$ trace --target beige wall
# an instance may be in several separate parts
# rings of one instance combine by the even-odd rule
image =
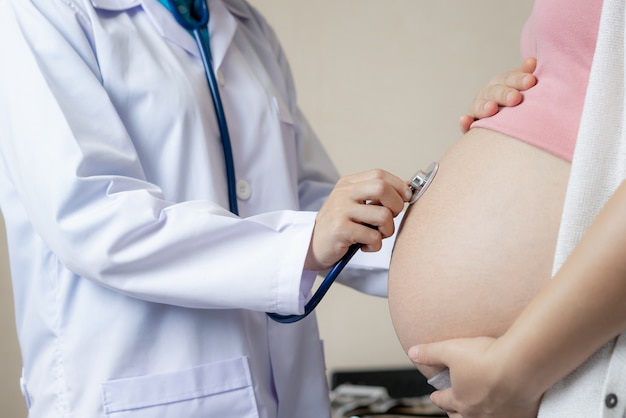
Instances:
[[[384,168],[406,179],[441,155],[459,136],[458,117],[464,113],[478,89],[494,75],[520,64],[519,39],[520,30],[532,7],[532,0],[438,0],[252,0],[273,26],[287,52],[296,81],[301,106],[342,174],[348,174],[376,167]],[[367,296],[341,286],[335,286],[318,308],[321,333],[325,343],[328,372],[340,368],[377,368],[411,366],[396,339],[389,317],[386,300]]]
[[[379,166],[405,178],[439,157],[459,135],[457,119],[466,109],[477,90],[493,75],[518,65],[520,61],[518,43],[519,31],[532,6],[532,0],[505,1],[501,0],[252,0],[274,27],[287,53],[296,79],[301,106],[343,175]],[[328,370],[343,368],[374,368],[410,366],[396,339],[388,314],[386,300],[366,296],[336,285],[318,309],[321,332],[325,342]],[[25,417],[18,381],[20,361],[15,340],[8,272],[4,248],[0,247],[0,336],[0,415],[13,418]]]
[[[21,418],[26,417],[26,410],[19,386],[19,378],[21,371],[21,361],[15,333],[15,325],[13,311],[12,293],[7,256],[7,252],[5,240],[1,238],[0,243],[0,416],[9,418]],[[0,219],[0,236],[5,237],[4,223]]]

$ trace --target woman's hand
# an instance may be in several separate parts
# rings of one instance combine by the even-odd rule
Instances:
[[[517,363],[507,355],[498,340],[490,337],[477,337],[451,340],[412,347],[408,353],[412,361],[416,364],[450,369],[451,387],[433,392],[431,398],[434,403],[448,413],[451,417],[476,418],[536,418],[542,393],[537,393],[532,381],[521,381],[517,370],[525,365]]]
[[[608,200],[559,270],[530,302],[504,334],[497,339],[486,337],[456,339],[412,347],[407,351],[414,364],[435,367],[440,370],[449,368],[452,387],[432,393],[433,402],[451,414],[458,413],[464,418],[485,417],[509,417],[518,418],[535,417],[543,393],[582,364],[602,346],[626,331],[626,256],[626,181],[623,181]]]
[[[488,84],[479,91],[469,109],[468,114],[463,115],[460,119],[459,124],[463,133],[467,132],[474,121],[480,119],[492,116],[499,111],[500,106],[504,106],[508,107],[515,106],[521,103],[523,97],[521,92],[527,90],[535,85],[537,80],[533,74],[536,68],[536,58],[528,58],[523,63],[521,68],[509,71],[499,75],[490,80]]]
[[[405,202],[410,200],[412,193],[406,181],[383,170],[370,170],[358,174],[342,177],[338,182],[317,215],[310,246],[305,263],[305,269],[319,271],[329,268],[343,256],[351,245],[359,243],[363,251],[377,251],[381,249],[383,239],[393,235],[395,228],[393,218],[403,210]]]

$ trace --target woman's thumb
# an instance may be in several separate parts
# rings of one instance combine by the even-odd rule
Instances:
[[[416,364],[431,366],[445,366],[441,357],[442,351],[440,347],[441,343],[431,343],[429,344],[423,344],[414,346],[408,349],[408,354],[409,358]]]

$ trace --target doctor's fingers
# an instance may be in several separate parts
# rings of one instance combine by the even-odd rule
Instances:
[[[409,201],[413,195],[407,181],[400,178],[384,170],[378,169],[374,169],[351,175],[342,177],[337,183],[336,188],[347,188],[355,192],[350,196],[353,200],[361,202],[370,201],[383,203],[385,196],[399,196],[403,202]]]
[[[365,251],[377,251],[382,244],[382,240],[394,234],[395,227],[393,213],[387,208],[383,206],[352,203],[341,207],[337,206],[320,211],[316,220],[317,229],[335,237],[334,241],[340,243],[346,247],[357,243],[366,246]]]
[[[379,230],[371,225],[369,225],[359,222],[352,221],[348,224],[344,225],[341,232],[337,233],[342,237],[338,238],[349,245],[356,244],[360,244],[360,249],[365,252],[374,252],[379,251],[382,247],[382,241],[385,237]],[[347,247],[343,252],[344,254],[347,249]]]
[[[310,249],[310,265],[316,267],[308,269],[320,270],[329,268],[345,255],[351,245],[362,244],[361,249],[365,251],[376,251],[381,248],[383,236],[376,226],[365,224],[364,220],[356,220],[360,217],[374,223],[380,223],[371,217],[358,215],[354,210],[354,206],[368,206],[353,204],[351,209],[347,212],[345,207],[329,206],[325,204],[316,218]],[[393,219],[389,210],[382,207],[376,207],[387,212],[389,219]],[[388,230],[389,226],[384,226],[382,230]]]
[[[403,209],[406,201],[410,200],[413,193],[406,182],[396,177],[391,182],[386,179],[373,177],[362,181],[354,181],[354,178],[340,180],[331,194],[331,198],[344,201],[344,205],[350,202],[361,204],[379,205],[387,208],[392,212],[393,216],[397,216]]]
[[[377,247],[383,238],[387,238],[394,234],[395,230],[395,225],[393,219],[395,215],[386,207],[372,204],[366,205],[361,204],[355,206],[346,214],[356,228],[351,228],[352,238],[357,242],[369,246]],[[370,248],[370,250],[376,251],[377,249]]]

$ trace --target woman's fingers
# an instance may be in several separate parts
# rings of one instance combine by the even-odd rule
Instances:
[[[535,71],[537,62],[535,58],[529,58],[524,61],[519,69],[511,70],[493,77],[477,94],[469,108],[468,113],[462,116],[458,122],[463,133],[467,132],[474,121],[480,119],[492,116],[498,112],[501,107],[511,107],[516,106],[522,102],[523,98],[522,92],[532,88],[537,82],[536,78],[532,73]]]

